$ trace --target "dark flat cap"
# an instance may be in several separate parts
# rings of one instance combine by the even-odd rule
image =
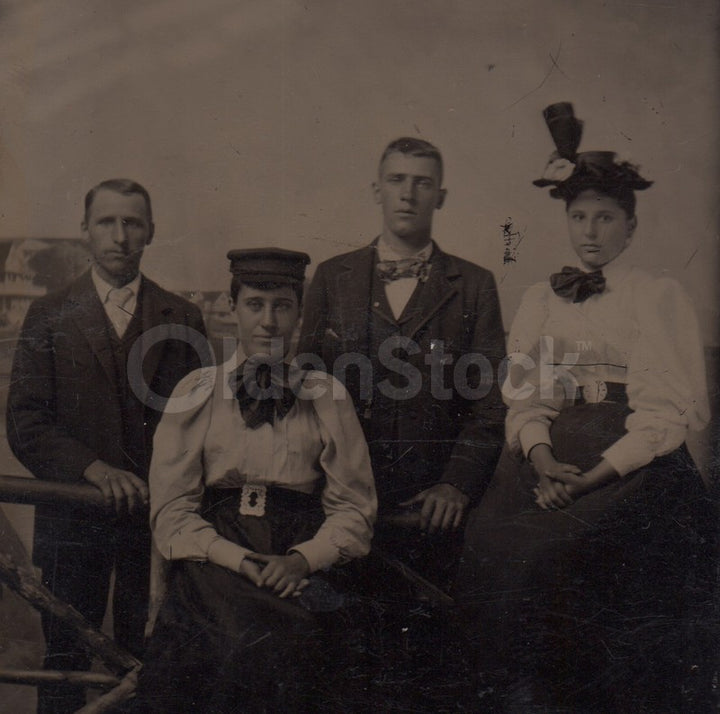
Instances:
[[[256,248],[254,249],[238,249],[229,251],[227,256],[230,261],[230,272],[248,282],[287,284],[303,283],[305,276],[305,268],[310,262],[310,258],[306,253],[276,248]]]

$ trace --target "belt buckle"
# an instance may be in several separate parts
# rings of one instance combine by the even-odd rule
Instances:
[[[582,386],[582,392],[583,398],[586,403],[595,404],[602,402],[607,398],[608,391],[607,384],[602,380],[594,380],[593,382]]]
[[[240,515],[260,517],[265,516],[265,511],[267,492],[267,487],[263,485],[243,484],[241,491],[239,510]]]

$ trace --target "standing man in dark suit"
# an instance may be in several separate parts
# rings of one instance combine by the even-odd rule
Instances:
[[[74,607],[99,628],[106,609],[111,572],[115,570],[113,606],[114,632],[118,644],[141,657],[149,594],[150,537],[147,512],[148,495],[147,476],[154,432],[166,400],[179,379],[198,366],[204,345],[204,326],[199,310],[187,301],[164,290],[139,272],[141,258],[154,233],[150,197],[143,187],[128,179],[112,179],[95,186],[86,196],[82,231],[94,260],[90,270],[65,289],[36,300],[28,312],[15,353],[7,411],[7,435],[14,454],[39,479],[93,484],[101,491],[112,514],[91,514],[71,508],[42,505],[35,510],[34,561],[41,569],[44,583],[59,597]],[[89,660],[72,631],[47,614],[42,617],[46,642],[45,669],[88,670]],[[84,704],[84,690],[73,686],[49,685],[38,687],[38,713],[74,712]]]
[[[497,382],[497,368],[505,353],[503,328],[494,277],[488,270],[443,252],[432,239],[432,216],[444,203],[442,156],[434,145],[414,138],[401,138],[388,145],[381,157],[377,181],[373,185],[375,200],[382,207],[382,234],[368,246],[333,258],[319,265],[306,298],[299,352],[320,355],[328,370],[343,381],[354,399],[369,445],[380,505],[373,550],[399,560],[441,588],[448,588],[456,566],[461,538],[460,524],[469,503],[481,495],[494,470],[504,438],[504,408]],[[367,579],[386,591],[403,585],[382,567]],[[397,628],[412,628],[401,616]]]

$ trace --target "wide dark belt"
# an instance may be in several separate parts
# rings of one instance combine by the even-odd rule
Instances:
[[[262,517],[270,507],[302,512],[319,506],[322,488],[318,488],[311,494],[276,486],[256,484],[244,484],[243,486],[228,488],[221,488],[210,487],[205,490],[202,509],[204,513],[212,510],[222,504],[227,505],[232,502],[240,515]]]
[[[598,404],[604,402],[627,405],[628,401],[626,386],[624,383],[606,382],[602,380],[596,380],[588,384],[576,388],[574,404]]]

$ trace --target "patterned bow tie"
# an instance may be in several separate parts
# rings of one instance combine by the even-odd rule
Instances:
[[[430,269],[430,265],[427,260],[417,257],[412,258],[405,258],[397,260],[385,260],[377,262],[377,273],[382,281],[388,283],[401,278],[414,278],[418,279],[422,282],[426,282]]]
[[[592,295],[602,293],[606,286],[606,280],[600,269],[589,273],[574,267],[565,266],[560,273],[553,273],[550,277],[550,284],[554,292],[559,296],[565,298],[572,298],[573,303],[579,303],[584,301]]]
[[[274,424],[275,417],[282,421],[292,407],[296,398],[295,390],[291,385],[290,367],[285,363],[271,365],[266,362],[254,364],[250,361],[246,361],[230,375],[229,384],[237,399],[242,416],[248,428],[256,429],[264,423]],[[296,385],[301,379],[294,369],[293,374]]]

